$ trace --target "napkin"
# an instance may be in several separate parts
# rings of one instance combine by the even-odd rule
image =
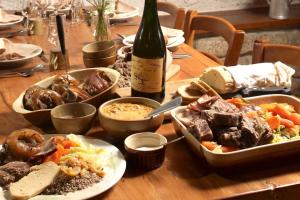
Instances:
[[[277,87],[291,87],[291,77],[295,72],[295,70],[281,62],[277,61],[275,64],[271,63],[263,63],[247,65],[239,65],[225,68],[231,73],[234,80],[236,89],[246,88]]]
[[[18,21],[22,19],[22,16],[15,15],[11,14],[9,14],[3,10],[1,8],[0,11],[0,25],[1,23],[3,24],[13,22]]]
[[[14,43],[9,40],[4,38],[0,38],[0,61],[9,60],[14,60],[30,56],[32,54],[36,51],[40,49],[36,46],[25,44],[18,44]]]

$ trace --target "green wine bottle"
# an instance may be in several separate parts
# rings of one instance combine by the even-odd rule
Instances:
[[[145,3],[142,20],[138,31],[136,35],[133,47],[132,61],[131,72],[131,92],[132,96],[136,96],[150,98],[156,100],[160,102],[164,99],[165,93],[165,86],[166,64],[166,46],[163,34],[160,26],[157,9],[157,0],[145,0]]]

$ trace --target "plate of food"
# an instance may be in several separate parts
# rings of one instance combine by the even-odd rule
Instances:
[[[190,145],[199,155],[204,157],[211,166],[216,167],[229,167],[252,162],[275,158],[281,156],[285,156],[300,152],[299,148],[300,142],[300,100],[292,96],[277,94],[246,98],[236,98],[224,100],[219,97],[205,94],[196,101],[188,105],[177,108],[171,112],[174,128],[179,132],[186,136],[187,141]]]
[[[0,29],[4,29],[12,27],[19,23],[23,21],[23,16],[22,16],[11,14],[1,9],[0,10]]]
[[[0,199],[6,200],[17,199],[44,200],[53,199],[57,200],[64,199],[74,200],[78,199],[87,199],[102,193],[114,186],[122,177],[126,168],[126,162],[121,152],[114,146],[102,140],[72,134],[66,135],[43,135],[36,131],[31,129],[21,129],[13,132],[8,136],[6,141],[2,146],[1,153],[0,172]]]
[[[118,1],[116,7],[116,9],[112,17],[110,17],[110,20],[115,21],[122,21],[130,19],[134,17],[138,16],[139,12],[139,8],[137,7],[132,6],[120,1]]]
[[[9,40],[4,38],[0,38],[0,66],[5,67],[17,67],[23,64],[33,58],[40,55],[42,52],[42,48],[38,46],[33,44],[15,43],[14,43]]]
[[[75,102],[83,102],[91,104],[97,107],[102,103],[111,98],[117,86],[120,75],[120,73],[115,70],[108,68],[88,68],[84,69],[75,70],[65,73],[52,76],[42,80],[39,82],[31,86],[19,95],[13,104],[13,110],[18,113],[23,115],[23,117],[35,125],[40,127],[52,124],[51,123],[51,118],[50,113],[51,109],[58,105]]]

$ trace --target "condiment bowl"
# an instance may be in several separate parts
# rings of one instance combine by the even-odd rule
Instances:
[[[97,41],[99,42],[95,42],[85,45],[82,49],[84,59],[85,58],[94,58],[92,59],[99,58],[106,58],[116,54],[116,47],[114,41]]]
[[[160,167],[164,162],[167,139],[162,135],[150,132],[142,132],[144,133],[139,133],[131,135],[126,138],[124,142],[124,146],[127,152],[127,159],[130,166],[146,170],[151,170]]]
[[[109,116],[103,112],[104,108],[114,103],[130,103],[139,104],[151,107],[155,109],[161,106],[160,103],[151,99],[139,97],[125,97],[111,100],[101,105],[98,113],[101,127],[109,134],[113,136],[113,138],[117,140],[121,140],[134,133],[145,132],[150,131],[154,131],[158,129],[162,123],[164,119],[164,115],[162,114],[156,115],[152,117],[148,117],[137,120],[125,120],[115,119]]]
[[[87,58],[83,57],[83,61],[86,67],[89,68],[102,67],[106,67],[115,63],[117,55],[115,54],[113,54],[108,57],[100,58]]]
[[[51,119],[54,126],[58,132],[58,133],[63,134],[71,134],[69,133],[78,134],[83,134],[87,132],[91,127],[92,126],[92,122],[96,112],[96,108],[92,105],[85,103],[70,103],[68,104],[64,104],[56,107],[51,110]]]

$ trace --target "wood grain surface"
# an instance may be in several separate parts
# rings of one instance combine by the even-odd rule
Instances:
[[[232,169],[226,171],[222,169],[218,171],[209,167],[204,160],[196,156],[183,141],[170,145],[167,149],[165,163],[158,169],[147,172],[137,170],[128,166],[125,174],[118,184],[106,192],[92,199],[95,200],[103,199],[114,200],[118,199],[131,200],[139,200],[192,199],[219,199],[226,198],[243,199],[252,194],[260,196],[254,199],[283,199],[287,199],[287,194],[291,193],[288,199],[297,199],[299,196],[299,187],[294,186],[288,187],[284,185],[294,185],[299,182],[300,174],[300,168],[299,155],[283,161],[275,160],[272,164],[268,164],[257,163],[253,166],[249,167]],[[21,116],[14,112],[11,107],[13,102],[21,92],[36,82],[46,77],[60,72],[58,71],[50,72],[46,70],[43,72],[39,72],[28,78],[18,77],[0,79],[0,126],[1,142],[12,131],[20,128],[33,127]],[[180,80],[190,78],[198,77],[204,69],[210,66],[216,66],[216,63],[197,51],[184,44],[178,48],[177,53],[189,53],[193,57],[184,59],[178,59],[173,62],[181,66],[181,71],[171,78],[170,81]],[[90,28],[83,24],[77,24],[68,26],[66,43],[70,58],[71,69],[83,68],[82,54],[81,49],[83,45],[93,41]],[[41,36],[32,36],[28,37],[20,36],[11,39],[15,42],[31,43],[40,45],[49,54],[50,46],[47,40],[47,27],[45,24],[45,33]],[[116,33],[127,35],[135,33],[138,27],[113,25],[111,28],[113,38],[117,38]],[[177,138],[177,136],[171,123],[165,122],[157,132],[164,135],[169,139]],[[99,138],[109,138],[109,134],[102,131],[96,120],[95,125],[93,129],[88,132],[88,135]],[[22,68],[31,67],[42,61],[38,58],[36,58]],[[287,190],[274,190],[281,187],[288,188]],[[46,133],[53,133],[53,130],[47,128]],[[244,195],[242,198],[239,197],[240,193]],[[122,144],[117,145],[122,149]]]

